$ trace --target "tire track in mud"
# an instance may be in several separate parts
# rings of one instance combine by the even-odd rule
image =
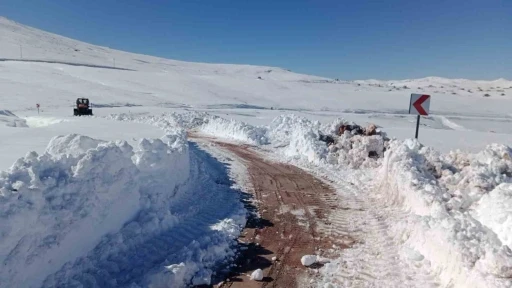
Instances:
[[[297,167],[285,164],[269,162],[248,147],[213,141],[217,146],[237,156],[246,167],[252,184],[255,201],[260,219],[253,219],[257,224],[249,222],[239,238],[239,242],[244,246],[236,263],[237,267],[229,275],[227,280],[216,287],[297,287],[301,286],[298,279],[305,275],[307,270],[300,262],[302,256],[308,254],[315,254],[319,251],[330,248],[335,244],[346,248],[351,241],[341,241],[319,230],[319,226],[328,224],[327,216],[332,209],[339,209],[337,200],[327,205],[327,199],[336,199],[336,194],[333,188]],[[264,279],[260,281],[250,281],[249,276],[251,272],[259,268],[264,271]],[[346,235],[345,240],[350,238]],[[273,261],[274,256],[277,260]]]

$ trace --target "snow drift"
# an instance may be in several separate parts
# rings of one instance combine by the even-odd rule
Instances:
[[[206,123],[201,126],[201,131],[208,134],[214,135],[219,137],[228,138],[245,142],[256,145],[260,145],[267,144],[268,140],[266,136],[266,129],[262,127],[253,126],[240,121],[233,120],[229,120],[219,117],[213,116],[206,119]]]
[[[20,118],[10,111],[8,110],[0,110],[0,123],[2,123],[6,126],[11,127],[28,127],[26,120]]]

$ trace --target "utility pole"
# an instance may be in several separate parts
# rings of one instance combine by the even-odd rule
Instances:
[[[115,58],[113,58],[113,62],[114,68],[116,67]]]
[[[19,47],[20,45],[20,59],[23,59],[22,49],[22,45],[20,43]]]

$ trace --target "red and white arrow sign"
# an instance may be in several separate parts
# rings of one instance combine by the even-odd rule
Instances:
[[[409,110],[409,114],[427,116],[429,113],[430,104],[430,100],[431,96],[430,95],[420,94],[411,94],[411,97]]]

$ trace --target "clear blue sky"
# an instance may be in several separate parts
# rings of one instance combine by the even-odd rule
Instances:
[[[129,51],[188,61],[236,63],[277,66],[299,72],[343,79],[361,79],[365,78],[396,79],[435,76],[479,79],[512,78],[512,0],[431,0],[425,1],[403,0],[353,1],[333,0],[231,0],[167,0],[122,0],[0,0],[0,15],[24,24],[94,44]]]

